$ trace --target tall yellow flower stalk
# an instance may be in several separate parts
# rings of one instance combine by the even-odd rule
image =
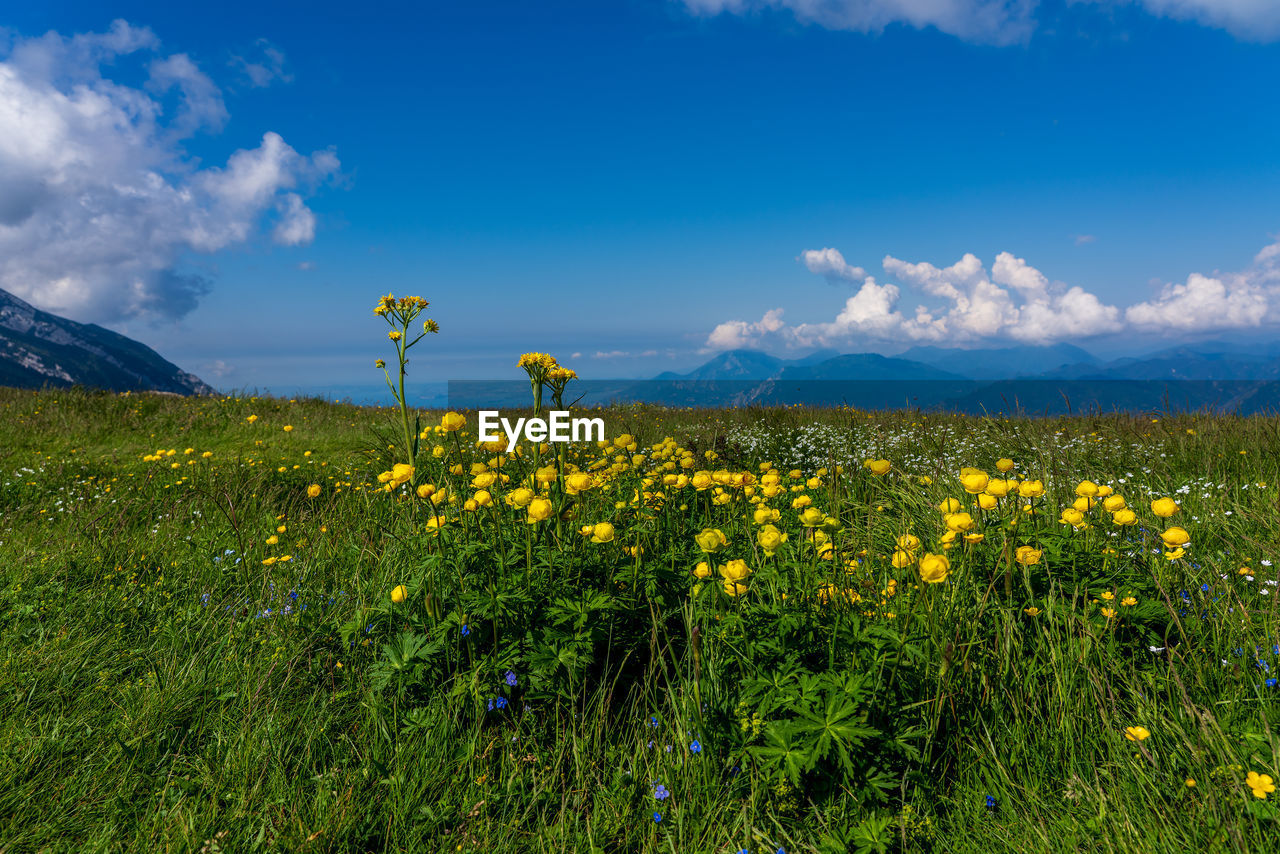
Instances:
[[[391,328],[387,336],[395,347],[398,364],[397,381],[394,383],[383,359],[376,360],[376,366],[382,368],[388,385],[399,406],[405,450],[408,454],[409,482],[416,490],[417,476],[415,468],[420,431],[415,419],[414,430],[410,426],[408,406],[405,394],[405,381],[408,350],[427,335],[439,333],[439,325],[433,320],[428,318],[422,322],[422,331],[409,341],[410,328],[429,303],[417,295],[396,299],[391,293],[381,298],[373,313],[384,318]]]
[[[549,354],[536,352],[524,353],[517,362],[517,366],[524,369],[529,376],[534,403],[534,417],[540,417],[543,386],[547,384],[549,374],[558,367],[557,360]]]

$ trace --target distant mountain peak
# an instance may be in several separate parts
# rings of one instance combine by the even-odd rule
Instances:
[[[38,309],[0,288],[0,385],[34,388],[46,386],[65,387],[83,385],[118,391],[155,391],[189,395],[209,395],[217,392],[199,378],[180,369],[143,344],[94,324],[82,324]]]

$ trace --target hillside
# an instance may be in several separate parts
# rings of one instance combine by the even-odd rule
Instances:
[[[26,388],[86,386],[114,391],[155,391],[189,395],[215,394],[214,389],[195,376],[183,371],[143,344],[94,324],[83,324],[39,310],[4,290],[0,290],[0,385]]]

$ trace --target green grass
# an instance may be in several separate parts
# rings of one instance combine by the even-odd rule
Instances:
[[[1280,690],[1264,683],[1280,673],[1280,589],[1273,561],[1280,561],[1280,419],[1191,415],[1013,419],[823,410],[672,411],[639,407],[603,411],[609,437],[634,434],[637,450],[572,448],[564,464],[615,466],[606,481],[576,497],[545,487],[564,517],[532,524],[501,500],[534,471],[530,449],[505,461],[492,507],[466,513],[472,465],[494,457],[453,433],[424,439],[416,480],[457,494],[438,535],[423,501],[381,489],[376,476],[404,458],[395,411],[307,401],[0,390],[0,851],[777,851],[1261,851],[1273,844],[1278,793],[1256,799],[1243,781],[1250,770],[1280,778]],[[960,466],[994,470],[1002,456],[1048,487],[1038,515],[972,509],[983,543],[952,549],[949,581],[925,586],[914,567],[892,567],[893,538],[911,532],[940,552],[942,498],[961,497]],[[770,501],[789,540],[772,559],[760,553],[746,491],[661,484],[661,474],[760,471],[772,461],[789,490]],[[1096,507],[1086,531],[1056,521],[1083,478],[1110,485],[1139,513],[1139,526],[1119,529]],[[1165,559],[1150,499],[1174,495],[1192,544],[1179,560]],[[803,493],[829,517],[834,560],[821,557],[790,501]],[[724,596],[714,566],[741,558],[753,569],[742,597]],[[703,528],[721,528],[729,546],[708,557],[693,542]],[[696,460],[692,469],[653,445],[670,436]],[[1042,563],[1024,567],[1011,559],[1019,543],[1043,548]],[[615,541],[595,544],[577,528],[608,521]],[[887,458],[894,471],[877,478],[860,464]],[[1125,739],[1124,727],[1142,725],[1152,734],[1140,743]],[[701,560],[714,568],[705,584],[691,574]]]

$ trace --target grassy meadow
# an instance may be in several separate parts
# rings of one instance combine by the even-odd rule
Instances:
[[[607,441],[514,449],[477,445],[475,414],[425,413],[410,431],[399,409],[253,397],[208,398],[0,389],[0,851],[630,852],[1263,851],[1275,844],[1280,752],[1280,590],[1279,419],[1186,415],[1076,417],[1046,420],[803,409],[700,411],[631,407],[603,410]]]

